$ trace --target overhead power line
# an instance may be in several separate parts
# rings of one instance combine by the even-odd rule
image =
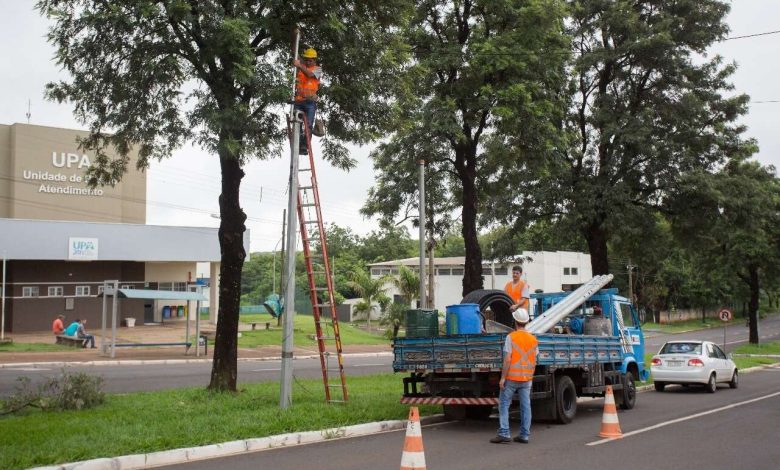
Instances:
[[[751,34],[747,35],[729,37],[722,40],[724,41],[749,38],[769,35],[776,34],[780,33],[780,30],[775,30],[777,31],[772,31],[760,33]]]

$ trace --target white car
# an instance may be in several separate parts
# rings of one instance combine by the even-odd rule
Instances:
[[[662,392],[667,384],[704,384],[707,392],[714,393],[717,388],[717,383],[728,383],[731,388],[738,388],[738,371],[734,362],[723,351],[718,345],[708,341],[670,341],[665,344],[651,362],[651,371],[656,391]]]

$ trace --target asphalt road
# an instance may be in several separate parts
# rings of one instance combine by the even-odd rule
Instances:
[[[497,445],[487,442],[497,430],[497,417],[481,422],[472,421],[444,423],[422,427],[427,468],[433,469],[495,469],[524,468],[569,470],[574,469],[618,468],[635,470],[652,469],[704,468],[711,470],[746,468],[753,470],[776,469],[780,460],[777,425],[780,418],[780,366],[743,375],[739,389],[733,390],[722,384],[714,395],[695,388],[669,387],[665,393],[651,392],[640,393],[634,410],[618,412],[624,439],[601,442],[599,436],[604,400],[580,400],[577,417],[570,425],[532,424],[531,444],[526,445],[514,443]],[[402,430],[357,438],[341,439],[294,447],[274,449],[225,458],[165,467],[170,470],[196,470],[218,468],[245,469],[272,468],[281,470],[313,468],[313,461],[319,470],[398,469],[405,435]]]
[[[161,364],[106,366],[85,366],[74,364],[68,366],[68,371],[81,371],[104,377],[105,382],[104,390],[108,392],[124,392],[147,391],[188,387],[206,386],[210,380],[211,362],[169,365]],[[17,377],[24,376],[30,377],[34,384],[60,373],[60,368],[9,367],[0,369],[0,398],[13,392]],[[277,361],[239,361],[238,372],[239,383],[253,383],[279,380],[281,363]],[[709,329],[674,335],[646,332],[646,352],[656,352],[669,339],[696,339],[713,341],[719,344],[723,344],[723,328]],[[345,362],[347,375],[363,375],[391,371],[392,359],[391,355],[376,357],[358,357],[346,355]],[[727,353],[737,345],[746,343],[748,339],[748,330],[740,320],[727,325],[726,348]],[[320,364],[318,359],[302,359],[294,361],[294,375],[299,378],[321,378]],[[761,322],[759,331],[761,341],[780,340],[780,316],[776,315]]]

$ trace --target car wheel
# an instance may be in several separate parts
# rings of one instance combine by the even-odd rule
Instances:
[[[739,382],[738,372],[735,368],[731,381],[729,383],[730,388],[734,389],[738,388]]]
[[[711,374],[707,383],[705,386],[705,390],[709,393],[714,393],[717,389],[715,374],[713,374],[715,373]]]
[[[616,403],[621,409],[628,410],[634,408],[636,401],[636,387],[632,372],[626,372],[623,378],[623,388],[616,394]]]
[[[568,376],[562,376],[557,379],[555,401],[557,420],[560,424],[567,424],[571,422],[576,415],[577,407],[577,399],[576,388],[572,379]]]
[[[654,386],[656,391],[659,392],[663,392],[665,388],[666,384],[663,382],[654,382]]]

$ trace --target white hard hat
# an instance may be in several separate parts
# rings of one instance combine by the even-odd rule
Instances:
[[[527,310],[522,308],[517,308],[512,314],[513,317],[515,321],[519,323],[524,324],[529,322],[529,314]]]

